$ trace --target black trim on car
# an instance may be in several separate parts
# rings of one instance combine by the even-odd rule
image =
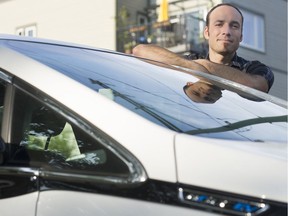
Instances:
[[[0,200],[5,198],[9,198],[17,196],[23,195],[37,191],[39,191],[38,179],[39,173],[37,169],[30,168],[26,167],[9,167],[1,166],[0,169]]]
[[[0,69],[0,79],[1,79],[7,82],[8,83],[12,83],[12,77],[6,74],[9,73],[5,70],[1,68]]]
[[[122,184],[116,184],[112,182],[104,181],[98,181],[97,177],[93,175],[90,176],[84,175],[80,178],[72,174],[59,172],[59,175],[44,175],[45,172],[42,168],[38,169],[26,167],[19,167],[5,166],[0,168],[1,190],[0,199],[17,196],[37,191],[43,192],[46,191],[61,190],[82,192],[106,195],[134,199],[156,203],[181,207],[188,208],[196,210],[205,211],[234,216],[278,216],[287,215],[287,203],[284,203],[247,196],[221,191],[177,183],[166,182],[162,181],[149,179],[141,184],[129,184],[125,186]]]
[[[53,190],[69,190],[82,192],[95,193],[135,199],[157,203],[183,207],[200,210],[218,213],[220,214],[240,216],[255,216],[259,215],[268,216],[268,215],[279,216],[287,214],[287,204],[283,203],[246,196],[219,191],[198,187],[176,183],[172,183],[149,179],[145,182],[135,187],[123,188],[107,184],[101,184],[90,181],[82,182],[73,182],[73,179],[66,178],[65,180],[61,181],[54,179],[49,179],[40,177],[40,191]],[[204,195],[209,197],[210,201],[214,199],[216,203],[200,203],[200,200],[204,201],[199,195]],[[180,193],[181,191],[187,193],[194,193],[195,197],[192,197],[194,200],[188,200]]]

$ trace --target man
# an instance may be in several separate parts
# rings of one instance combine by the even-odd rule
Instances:
[[[208,41],[209,49],[209,54],[206,59],[191,60],[185,59],[166,49],[153,45],[144,45],[140,44],[133,49],[133,54],[140,57],[147,58],[163,62],[169,64],[188,68],[216,75],[224,78],[259,90],[265,92],[269,91],[274,81],[274,76],[271,69],[258,61],[248,61],[236,55],[236,52],[242,39],[243,23],[243,16],[240,10],[231,4],[224,3],[214,6],[206,16],[206,24],[204,32],[204,38]]]

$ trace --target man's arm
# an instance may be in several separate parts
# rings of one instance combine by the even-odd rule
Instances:
[[[183,67],[188,68],[190,69],[204,72],[209,73],[205,67],[198,63],[193,61],[184,59],[183,57],[176,54],[168,50],[158,46],[154,45],[141,44],[136,46],[133,50],[133,54],[136,56],[153,60],[165,63],[170,65],[174,65]]]
[[[250,87],[267,93],[269,89],[268,84],[265,78],[259,75],[253,75],[245,73],[240,72],[236,69],[229,66],[214,63],[208,60],[203,59],[193,60],[188,60],[168,50],[155,45],[146,45],[140,44],[133,49],[133,54],[137,56],[145,58],[154,60],[168,64],[179,66],[212,74],[238,83],[245,85]]]
[[[242,84],[247,86],[264,92],[268,92],[269,90],[268,82],[267,81],[263,76],[239,72],[239,70],[225,65],[214,63],[208,60],[204,59],[200,59],[196,60],[193,60],[205,67],[210,73],[223,78]]]

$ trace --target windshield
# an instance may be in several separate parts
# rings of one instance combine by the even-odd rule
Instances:
[[[262,101],[254,97],[248,100],[250,94],[240,95],[221,86],[217,86],[208,80],[193,76],[191,74],[175,70],[168,66],[150,62],[120,54],[90,49],[39,43],[15,41],[1,41],[2,44],[26,55],[74,79],[132,111],[155,123],[175,131],[200,136],[236,140],[243,140],[259,142],[273,141],[287,142],[287,110],[267,101]]]

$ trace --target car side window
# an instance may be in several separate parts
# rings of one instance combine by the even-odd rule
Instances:
[[[21,165],[33,167],[40,167],[49,170],[55,171],[60,169],[71,172],[81,173],[98,172],[102,174],[108,173],[118,175],[129,175],[129,170],[126,164],[106,146],[102,144],[97,140],[90,136],[76,125],[52,109],[19,90],[15,92],[15,99],[12,126],[12,153],[10,159],[11,164]]]

